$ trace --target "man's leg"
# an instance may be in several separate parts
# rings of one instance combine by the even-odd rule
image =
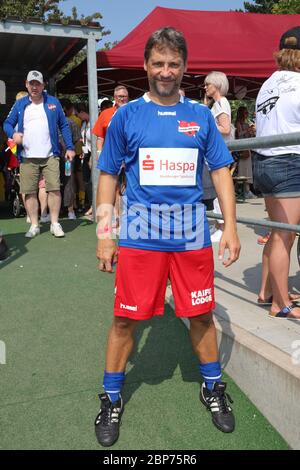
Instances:
[[[220,430],[227,433],[233,432],[235,425],[234,417],[231,409],[227,402],[227,398],[231,399],[225,392],[226,384],[221,381],[221,366],[219,360],[216,331],[211,312],[190,318],[190,335],[193,348],[199,360],[199,370],[205,381],[201,388],[200,397],[201,402],[211,411],[213,424]]]
[[[41,218],[43,217],[44,219],[47,215],[48,211],[48,195],[46,191],[45,186],[44,184],[40,182],[39,185],[39,190],[38,197],[40,205]]]
[[[161,315],[164,309],[165,289],[169,270],[170,254],[166,252],[151,251],[132,248],[120,247],[116,274],[116,289],[114,311],[115,316],[108,337],[106,360],[106,368],[103,383],[105,394],[100,395],[101,409],[95,420],[95,430],[98,441],[102,446],[111,446],[119,437],[120,420],[123,409],[122,399],[120,392],[125,380],[125,370],[127,362],[133,348],[134,342],[133,334],[138,321],[149,320],[154,315]]]
[[[24,159],[20,166],[20,191],[23,195],[24,193],[26,210],[31,222],[31,226],[25,236],[28,238],[32,238],[39,233],[38,222],[38,201],[37,197],[39,174],[40,176],[40,170],[39,159]]]
[[[190,336],[192,344],[194,351],[198,358],[201,363],[206,363],[218,361],[218,350],[217,343],[216,330],[212,316],[211,312],[204,314],[190,318]]]
[[[48,193],[48,205],[50,214],[51,222],[50,230],[54,235],[59,237],[64,236],[63,230],[58,222],[59,214],[61,206],[60,178],[60,159],[56,157],[50,157],[45,160],[42,169],[43,175],[45,179],[46,192]]]
[[[101,403],[101,409],[95,420],[95,430],[98,441],[102,446],[111,446],[119,438],[119,432],[120,420],[123,410],[123,403],[120,393],[125,380],[125,371],[127,362],[134,345],[133,333],[138,322],[137,321],[121,317],[114,317],[113,323],[109,332],[106,356],[106,364],[103,382],[103,386],[106,393],[99,396]]]
[[[112,325],[108,336],[108,340],[106,356],[106,372],[117,372],[124,371],[129,357],[132,351],[134,344],[134,339],[133,334],[138,322],[139,321],[121,317],[114,317]]]
[[[48,194],[48,203],[50,214],[51,220],[51,224],[59,223],[58,222],[59,215],[61,204],[61,195],[60,191],[50,191]]]
[[[27,194],[25,195],[26,205],[26,209],[28,214],[30,218],[31,224],[34,226],[38,226],[38,211],[39,207],[37,194],[36,193],[34,194]]]

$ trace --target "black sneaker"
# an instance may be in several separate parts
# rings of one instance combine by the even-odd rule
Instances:
[[[121,423],[120,419],[123,412],[123,402],[121,397],[117,402],[111,402],[108,395],[105,393],[99,395],[101,402],[101,406],[100,411],[95,420],[95,431],[98,442],[103,446],[106,447],[112,446],[117,440],[119,436],[119,427]]]
[[[234,431],[235,425],[235,419],[232,410],[228,404],[227,399],[230,403],[234,403],[229,395],[230,394],[225,393],[226,387],[226,383],[222,382],[216,382],[212,391],[209,390],[205,385],[205,383],[202,384],[200,392],[200,400],[207,408],[211,412],[213,424],[220,430],[226,433],[230,433]]]

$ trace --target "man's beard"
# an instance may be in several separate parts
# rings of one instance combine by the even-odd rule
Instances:
[[[169,97],[175,95],[178,91],[180,87],[180,83],[179,83],[175,80],[171,80],[169,81],[165,80],[166,83],[172,83],[173,85],[169,90],[165,89],[165,90],[160,89],[158,82],[163,82],[163,80],[152,79],[150,82],[151,85],[156,94],[161,97]]]

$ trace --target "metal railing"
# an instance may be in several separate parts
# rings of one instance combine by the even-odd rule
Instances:
[[[266,220],[248,218],[244,217],[237,216],[236,219],[238,224],[239,223],[250,225],[259,226],[270,229],[277,229],[300,233],[300,225],[296,225],[284,223],[274,222]],[[208,218],[215,219],[219,219],[223,220],[223,216],[220,214],[215,214],[211,211],[207,211],[206,214]]]
[[[300,145],[300,132],[295,133],[291,133],[272,136],[258,137],[232,140],[225,143],[230,151],[234,151],[251,149],[251,150],[263,148],[272,148],[280,146]],[[241,217],[237,216],[237,222],[244,224],[265,227],[263,228],[285,230],[300,233],[300,225],[295,225],[264,220]],[[222,215],[216,214],[210,211],[207,211],[207,217],[213,219],[223,219]]]
[[[246,150],[247,149],[269,148],[279,147],[293,145],[300,145],[300,132],[295,133],[291,133],[272,136],[258,137],[233,140],[226,142],[227,146],[230,151]]]

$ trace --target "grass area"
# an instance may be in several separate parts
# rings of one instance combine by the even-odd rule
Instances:
[[[24,219],[7,219],[0,220],[0,226],[11,249],[11,257],[0,265],[1,297],[0,310],[1,322],[0,339],[6,343],[7,365],[0,365],[0,449],[100,449],[94,435],[93,422],[99,406],[98,398],[104,361],[107,333],[112,319],[114,276],[97,272],[95,255],[95,225],[82,219],[62,222],[66,235],[65,239],[56,239],[50,235],[48,223],[43,227],[40,235],[31,241],[23,237],[27,226]],[[209,414],[199,402],[199,379],[196,360],[192,352],[186,328],[181,321],[175,318],[171,308],[166,306],[166,316],[141,323],[137,331],[138,343],[129,363],[124,396],[126,404],[120,438],[114,449],[130,450],[231,449],[288,449],[287,444],[229,377],[225,375],[230,394],[233,398],[237,425],[236,432],[230,435],[223,434],[213,427]]]

